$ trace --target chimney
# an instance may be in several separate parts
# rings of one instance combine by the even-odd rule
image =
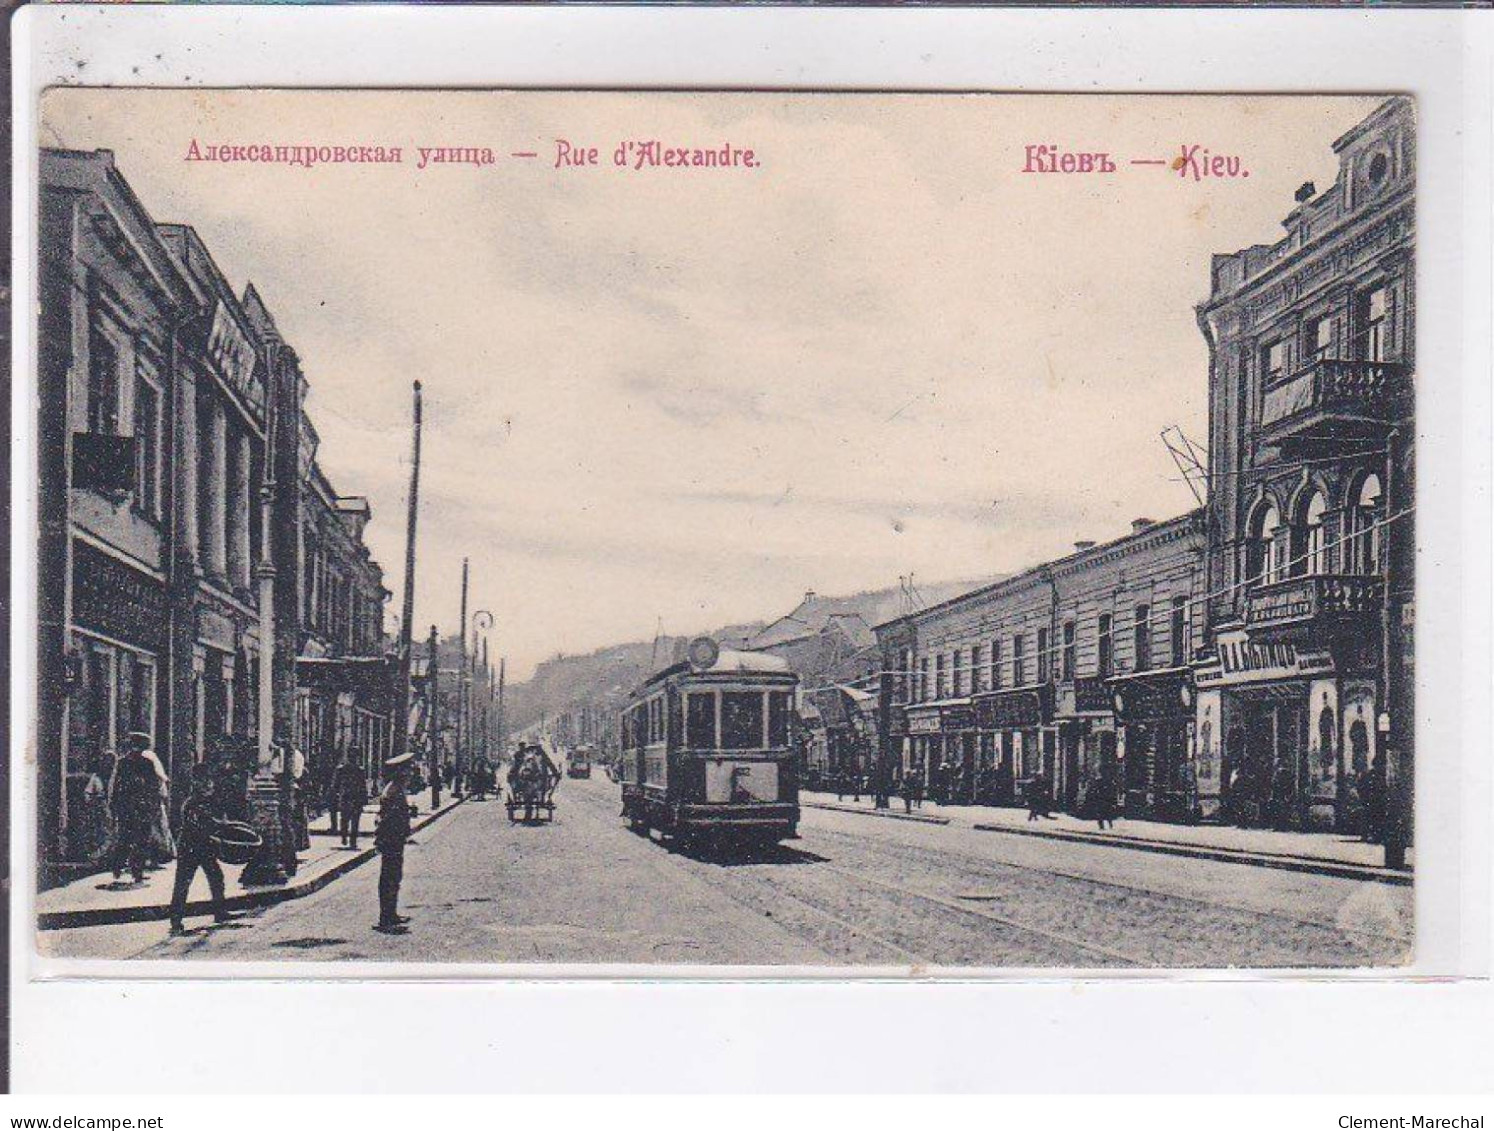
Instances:
[[[1131,524],[1132,534],[1139,533],[1154,525],[1154,521],[1149,518],[1142,517],[1134,519]]]
[[[1309,181],[1304,183],[1295,191],[1294,198],[1297,203],[1304,203],[1312,199],[1316,194],[1316,188],[1314,182]]]
[[[1075,542],[1074,545],[1076,552],[1082,552],[1093,548],[1097,544],[1092,540],[1081,540]]]
[[[814,590],[810,589],[805,591],[803,600],[806,604],[814,601],[816,597],[816,594]]]

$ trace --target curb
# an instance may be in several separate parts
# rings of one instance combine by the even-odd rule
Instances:
[[[268,906],[311,895],[374,857],[378,851],[372,846],[350,856],[314,878],[280,887],[257,888],[228,896],[223,903],[223,910],[233,912]],[[114,908],[93,908],[74,911],[39,912],[37,916],[38,930],[53,930],[163,920],[170,918],[170,904],[164,903]],[[465,803],[465,797],[411,824],[411,834],[427,827]],[[187,902],[185,916],[197,916],[213,913],[214,906],[211,900],[198,899]]]
[[[801,808],[812,808],[830,811],[851,813],[888,819],[947,826],[951,823],[951,818],[945,817],[900,813],[889,810],[864,809],[852,806],[821,802],[806,802],[801,799],[800,804]]]
[[[1064,841],[1183,857],[1389,884],[1395,886],[1412,886],[1414,873],[1311,858],[1125,837],[1105,837],[1087,833],[1052,830],[1039,831],[1006,826],[975,823],[971,827],[978,831]]]

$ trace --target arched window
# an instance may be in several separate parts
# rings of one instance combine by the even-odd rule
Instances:
[[[1280,524],[1279,514],[1274,504],[1267,504],[1261,511],[1256,521],[1254,530],[1247,549],[1247,571],[1249,579],[1267,583],[1277,580],[1281,577],[1281,552],[1278,546],[1280,540],[1276,537]]]
[[[1384,518],[1384,500],[1380,477],[1372,473],[1364,478],[1357,493],[1351,500],[1349,555],[1352,571],[1361,574],[1376,574],[1381,570],[1381,540],[1379,524]]]
[[[1323,521],[1326,508],[1326,501],[1322,493],[1315,491],[1309,500],[1303,513],[1302,550],[1302,561],[1292,572],[1305,572],[1312,575],[1328,573],[1328,558]]]

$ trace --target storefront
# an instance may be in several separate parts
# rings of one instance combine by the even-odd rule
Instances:
[[[106,802],[100,790],[109,781],[115,756],[124,752],[127,734],[138,731],[150,736],[152,747],[159,732],[167,622],[166,596],[162,581],[81,540],[74,540],[72,610],[65,793],[63,858],[70,862],[86,861],[102,848],[107,824]]]
[[[1138,673],[1111,680],[1118,728],[1117,752],[1123,795],[1123,812],[1128,816],[1177,821],[1196,821],[1200,815],[1192,752],[1193,690],[1188,669],[1172,669],[1164,671]]]
[[[1054,726],[1058,754],[1055,778],[1056,807],[1077,815],[1088,816],[1093,808],[1100,782],[1107,779],[1116,783],[1119,792],[1120,773],[1113,696],[1105,680],[1097,677],[1080,677],[1059,690]]]
[[[975,713],[979,734],[979,766],[976,777],[976,798],[981,804],[1010,805],[1023,803],[1028,785],[1042,771],[1053,781],[1056,769],[1056,738],[1053,726],[1053,689],[1051,683],[976,696]]]
[[[1221,633],[1216,657],[1196,671],[1196,783],[1201,813],[1247,826],[1359,832],[1366,807],[1374,805],[1377,759],[1376,688],[1372,678],[1342,674],[1344,667],[1328,649],[1311,649],[1288,642],[1252,642],[1243,631]]]

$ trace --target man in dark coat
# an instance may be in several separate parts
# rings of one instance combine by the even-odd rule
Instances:
[[[199,867],[207,877],[213,902],[215,922],[222,923],[230,919],[224,907],[225,888],[223,871],[215,853],[212,838],[220,819],[214,778],[207,766],[199,766],[182,811],[180,831],[177,840],[177,856],[175,878],[170,909],[170,929],[173,936],[185,933],[184,918],[190,886]]]
[[[142,752],[148,747],[148,736],[132,732],[127,738],[126,753],[117,760],[108,791],[109,808],[115,824],[116,839],[111,864],[114,878],[118,880],[127,866],[137,883],[143,882],[145,867],[150,850],[152,830],[160,804],[160,780],[152,763]]]
[[[397,910],[399,892],[402,881],[405,846],[411,831],[410,809],[406,794],[406,780],[413,753],[406,753],[384,763],[389,776],[379,799],[378,825],[375,834],[375,844],[381,856],[379,887],[380,917],[374,929],[387,934],[407,934],[409,917],[400,915]]]
[[[357,848],[362,813],[368,799],[368,791],[362,770],[349,753],[334,770],[331,786],[331,804],[336,817],[336,831],[340,832],[342,845],[353,849]]]

